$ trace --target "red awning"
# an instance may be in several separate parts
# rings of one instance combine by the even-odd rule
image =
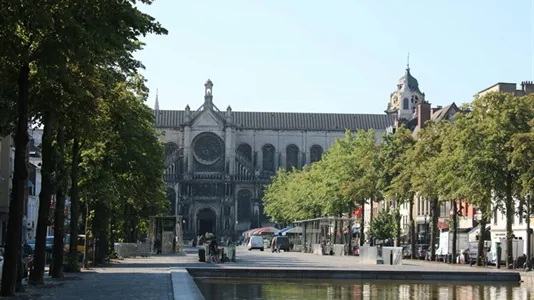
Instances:
[[[448,227],[448,223],[444,222],[438,222],[438,228],[441,229],[447,229]]]

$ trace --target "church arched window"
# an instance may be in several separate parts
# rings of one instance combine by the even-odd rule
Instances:
[[[246,143],[243,143],[238,146],[237,151],[239,154],[250,161],[252,161],[252,150],[251,146]]]
[[[237,215],[238,221],[246,221],[250,220],[250,217],[252,213],[251,202],[252,194],[250,190],[246,189],[239,191],[237,196],[238,204],[238,210]]]
[[[409,100],[408,98],[404,98],[403,101],[403,109],[405,110],[409,109]]]
[[[321,160],[322,159],[323,149],[320,145],[313,145],[310,149],[310,162],[313,163]]]
[[[286,147],[286,170],[291,170],[293,167],[298,168],[298,159],[299,149],[296,145],[292,144]]]
[[[274,146],[270,144],[267,144],[262,147],[262,166],[264,171],[273,172],[275,172],[275,166],[274,162],[275,154],[275,150]]]

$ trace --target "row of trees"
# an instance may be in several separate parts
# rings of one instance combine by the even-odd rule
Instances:
[[[76,237],[82,229],[79,224],[87,224],[92,236],[98,237],[96,261],[102,261],[109,252],[110,246],[119,239],[134,240],[146,229],[148,216],[157,214],[167,207],[162,180],[164,153],[155,133],[153,112],[144,104],[148,94],[144,79],[137,72],[144,66],[132,56],[144,46],[138,37],[150,34],[166,34],[166,30],[153,18],[138,9],[138,4],[152,4],[152,0],[133,1],[63,0],[48,1],[26,0],[4,0],[0,12],[0,62],[0,136],[13,135],[15,150],[13,187],[11,196],[1,291],[2,296],[14,295],[20,267],[24,195],[28,185],[28,157],[29,125],[38,124],[43,130],[41,150],[42,156],[41,174],[42,178],[33,271],[30,276],[30,282],[43,283],[45,260],[45,243],[47,226],[55,225],[52,270],[52,277],[61,278],[64,270],[63,245],[65,230],[71,234],[69,255],[67,261],[69,270],[79,270]],[[66,230],[63,209],[66,197],[70,197],[71,221]],[[52,194],[56,197],[55,211],[49,209]]]
[[[533,191],[534,169],[531,162],[534,157],[534,95],[518,97],[508,93],[489,93],[465,105],[449,120],[432,120],[427,122],[414,139],[411,132],[403,127],[378,139],[374,131],[347,132],[344,139],[340,139],[327,151],[322,160],[300,170],[280,170],[266,190],[264,198],[265,211],[275,222],[290,223],[294,220],[351,213],[354,209],[383,200],[386,214],[396,219],[397,226],[387,226],[388,230],[395,231],[396,240],[400,240],[401,231],[398,210],[400,205],[408,203],[412,251],[415,251],[415,228],[413,212],[414,198],[419,196],[429,200],[431,208],[431,241],[437,241],[438,229],[439,207],[447,201],[455,209],[460,199],[476,206],[481,216],[479,223],[481,237],[485,237],[485,229],[493,213],[500,212],[506,215],[507,244],[508,262],[512,261],[512,226],[516,213],[524,218],[525,196]],[[449,228],[454,231],[452,240],[456,240],[457,210],[453,209]],[[479,265],[483,251],[483,238],[479,238]],[[383,235],[384,230],[370,230],[376,235]],[[431,247],[431,258],[435,259],[435,247]],[[363,231],[359,242],[366,240]],[[361,228],[365,228],[362,214]]]

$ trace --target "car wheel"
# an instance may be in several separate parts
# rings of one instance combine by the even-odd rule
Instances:
[[[251,251],[253,249],[249,248],[248,251]]]
[[[260,251],[264,251],[264,248],[261,248]]]

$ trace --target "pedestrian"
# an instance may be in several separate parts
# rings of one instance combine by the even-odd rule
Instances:
[[[218,257],[218,245],[215,237],[213,237],[209,245],[210,258],[210,262],[213,261],[216,263],[220,263],[220,261]]]

